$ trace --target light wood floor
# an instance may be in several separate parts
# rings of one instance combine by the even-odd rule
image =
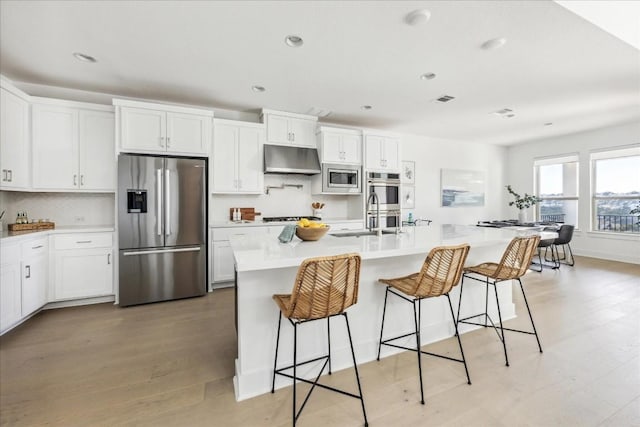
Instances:
[[[640,266],[578,257],[576,267],[526,275],[524,282],[545,352],[541,355],[532,336],[511,333],[507,337],[511,367],[505,367],[501,346],[493,330],[483,329],[462,335],[473,384],[467,386],[462,365],[426,356],[423,363],[427,405],[420,405],[415,353],[409,352],[359,366],[370,426],[460,425],[469,426],[640,426]],[[233,319],[233,291],[221,290],[200,298],[121,309],[108,304],[45,311],[0,339],[0,420],[2,425],[28,426],[39,425],[72,426],[127,425],[150,426],[283,426],[291,424],[291,387],[239,403],[234,400],[232,380],[236,344]],[[317,389],[299,420],[299,426],[352,426],[363,425],[359,401]],[[344,370],[327,379],[331,383],[356,390],[352,370]],[[451,339],[427,347],[434,351],[456,353],[456,342]],[[526,315],[509,322],[512,327],[527,327]],[[520,293],[515,290],[518,313],[525,313]]]

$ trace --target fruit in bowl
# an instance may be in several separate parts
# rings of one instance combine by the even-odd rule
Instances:
[[[297,237],[304,241],[316,241],[323,237],[329,229],[329,226],[321,222],[313,221],[304,218],[297,222],[296,233]]]

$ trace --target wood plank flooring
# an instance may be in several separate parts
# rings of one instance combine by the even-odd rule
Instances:
[[[430,425],[469,426],[640,426],[640,266],[579,257],[575,268],[564,266],[560,270],[526,274],[524,283],[545,353],[539,353],[533,336],[513,333],[506,335],[511,366],[505,368],[502,347],[493,330],[483,329],[462,335],[473,385],[467,385],[462,365],[426,356],[423,360],[426,406],[420,406],[416,356],[409,352],[359,366],[370,426],[403,426]],[[0,339],[0,425],[13,426],[53,425],[58,426],[283,426],[291,424],[291,387],[241,402],[235,402],[232,383],[236,346],[233,311],[233,289],[223,289],[199,298],[121,309],[108,304],[44,311]],[[316,389],[299,421],[300,426],[356,426],[364,424],[358,400]],[[323,377],[325,382],[355,390],[353,370],[345,370]],[[509,322],[510,327],[528,327],[522,295],[514,288],[519,318]],[[430,351],[457,354],[457,343],[452,339],[426,346]]]

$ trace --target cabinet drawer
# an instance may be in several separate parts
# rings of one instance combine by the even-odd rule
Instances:
[[[75,249],[95,248],[108,247],[112,247],[113,243],[113,233],[84,233],[55,235],[54,238],[54,247],[56,250]]]
[[[269,233],[269,227],[265,226],[249,226],[245,227],[223,228],[216,228],[212,230],[212,241],[229,241],[230,236],[234,235],[265,234]]]
[[[43,237],[28,241],[22,243],[22,254],[23,258],[27,258],[43,254],[47,254],[48,250],[48,237]]]

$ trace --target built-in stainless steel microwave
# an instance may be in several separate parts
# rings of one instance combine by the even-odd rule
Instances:
[[[354,165],[328,164],[322,164],[322,193],[337,193],[346,194],[361,193],[361,167]]]

